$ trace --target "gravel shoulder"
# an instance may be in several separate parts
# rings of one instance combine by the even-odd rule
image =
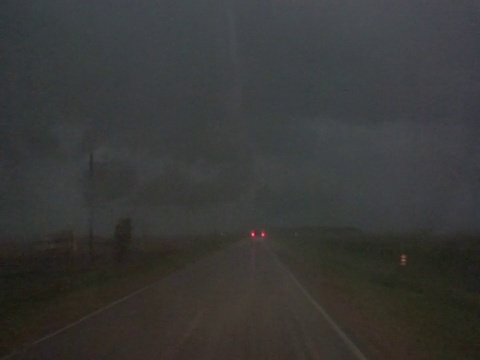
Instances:
[[[409,273],[397,273],[398,266],[387,267],[379,260],[381,256],[368,256],[367,252],[352,256],[353,243],[345,242],[349,250],[339,249],[338,244],[317,247],[320,241],[288,241],[280,240],[274,242],[274,247],[279,257],[312,295],[338,323],[342,325],[345,332],[358,343],[361,348],[372,360],[391,359],[395,360],[406,359],[418,360],[429,359],[475,359],[478,354],[480,334],[477,324],[480,319],[480,303],[477,295],[454,288],[455,283],[445,277],[428,275],[426,266],[419,271],[412,266]],[[421,276],[425,276],[425,283],[421,281]]]

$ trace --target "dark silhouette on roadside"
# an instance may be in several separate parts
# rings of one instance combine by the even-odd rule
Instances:
[[[124,262],[128,257],[131,248],[132,230],[132,223],[130,217],[124,217],[119,220],[115,228],[115,235],[116,258],[117,262]]]

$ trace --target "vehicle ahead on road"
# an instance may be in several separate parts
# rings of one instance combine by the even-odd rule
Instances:
[[[267,233],[263,230],[252,230],[250,233],[251,238],[255,239],[256,238],[265,238],[266,234]]]

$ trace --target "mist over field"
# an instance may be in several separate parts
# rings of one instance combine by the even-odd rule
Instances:
[[[352,226],[374,231],[478,232],[480,228],[480,145],[479,98],[480,10],[477,1],[405,1],[389,4],[376,0],[332,2],[320,1],[177,1],[173,3],[149,0],[141,1],[2,0],[0,7],[2,37],[0,135],[0,237],[46,234],[70,228],[79,234],[87,234],[89,206],[89,156],[94,156],[95,233],[111,234],[119,217],[132,216],[136,234],[190,233],[249,229],[253,226]]]

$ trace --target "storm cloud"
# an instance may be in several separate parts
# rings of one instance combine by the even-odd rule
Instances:
[[[351,225],[372,229],[478,230],[480,215],[479,102],[480,8],[476,1],[402,1],[388,4],[379,0],[313,1],[142,1],[2,0],[1,132],[0,233],[5,234],[43,232],[68,227],[85,232],[87,206],[86,195],[90,153],[94,156],[95,192],[99,202],[98,228],[108,232],[114,216],[132,214],[149,219],[151,231],[163,232],[202,223],[202,229],[251,227],[250,221],[270,225]],[[172,218],[193,211],[197,221],[182,225]]]

